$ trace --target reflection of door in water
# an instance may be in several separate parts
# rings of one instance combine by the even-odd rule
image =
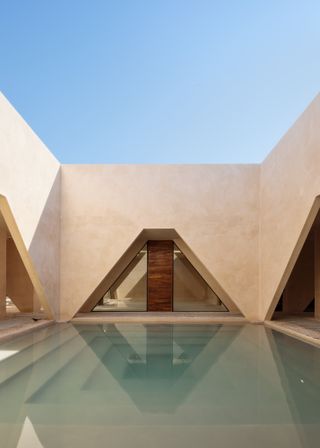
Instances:
[[[147,289],[148,311],[172,311],[173,293],[173,241],[148,241],[148,278]]]

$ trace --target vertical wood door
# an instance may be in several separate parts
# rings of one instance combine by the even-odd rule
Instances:
[[[148,311],[172,311],[173,305],[173,241],[148,241],[148,266],[147,291]]]

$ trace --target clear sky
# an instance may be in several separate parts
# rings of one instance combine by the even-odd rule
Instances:
[[[320,89],[320,0],[43,0],[0,0],[0,89],[62,163],[203,163],[260,162],[292,124]]]

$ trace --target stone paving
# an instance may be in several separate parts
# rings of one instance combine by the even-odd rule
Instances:
[[[92,312],[90,313],[82,313],[75,316],[71,321],[73,323],[111,323],[115,322],[128,323],[186,323],[190,324],[215,323],[246,323],[247,321],[242,315],[223,312],[218,313],[202,312],[131,312]]]
[[[0,320],[0,342],[1,342],[16,336],[20,336],[24,334],[34,330],[40,328],[53,324],[54,322],[42,319],[36,321],[31,318],[33,317],[26,315],[8,315],[8,316]]]
[[[280,331],[289,335],[310,343],[314,345],[320,346],[320,321],[315,319],[314,317],[298,315],[294,315],[292,316],[278,317],[274,320],[265,322],[265,325],[273,329]]]

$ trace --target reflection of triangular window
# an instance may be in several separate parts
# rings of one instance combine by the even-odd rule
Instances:
[[[173,284],[174,292],[173,296],[174,298],[174,311],[210,311],[214,312],[219,311],[228,311],[226,307],[186,257],[176,245],[174,247],[174,280]]]
[[[146,311],[147,283],[147,246],[145,245],[134,258],[127,267],[94,308],[93,311]]]
[[[43,446],[39,439],[34,427],[31,421],[27,416],[24,421],[23,425],[19,440],[17,446],[17,448],[22,448],[27,446],[37,448],[43,448]]]

